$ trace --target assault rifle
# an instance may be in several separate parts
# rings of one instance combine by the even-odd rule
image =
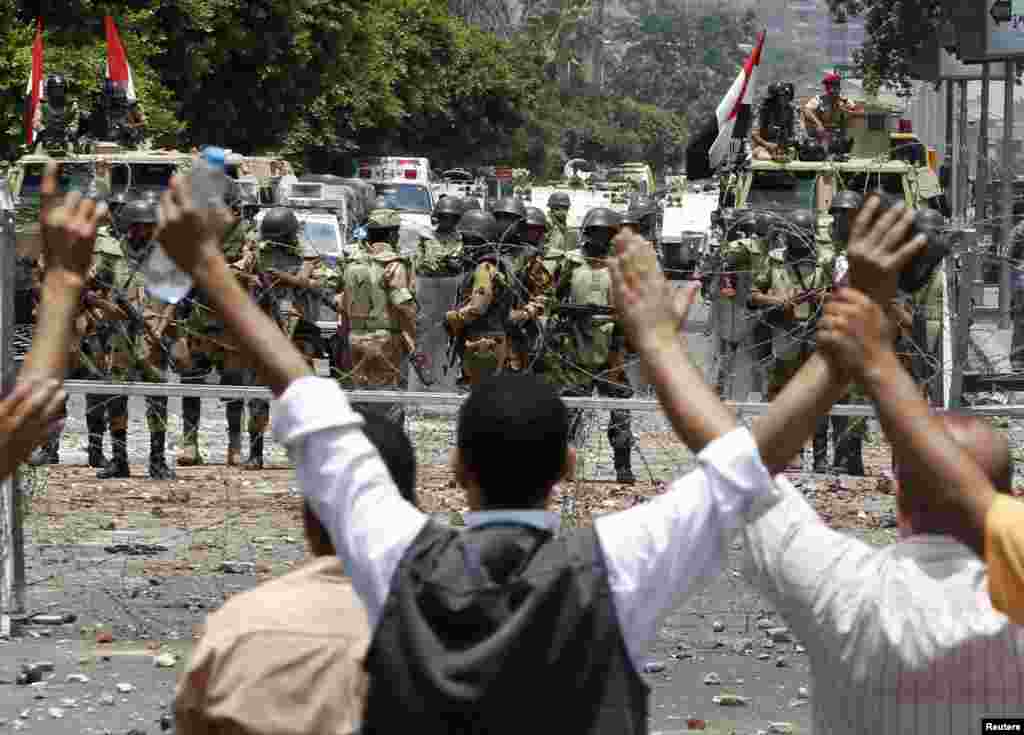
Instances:
[[[557,316],[561,316],[578,319],[589,318],[595,316],[615,316],[616,312],[615,308],[610,306],[574,304],[570,303],[561,303],[552,308],[553,314]]]

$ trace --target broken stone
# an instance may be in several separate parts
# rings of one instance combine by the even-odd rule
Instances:
[[[703,681],[705,685],[721,685],[721,678],[718,674],[714,672],[710,672],[705,676]]]
[[[714,632],[722,632],[725,630],[725,626],[723,622],[717,620],[712,623],[712,627]]]
[[[154,663],[156,667],[163,668],[171,668],[175,666],[177,662],[177,659],[175,655],[170,653],[164,653],[154,658]]]
[[[62,615],[57,615],[42,614],[33,616],[30,620],[31,623],[38,625],[60,625],[65,622]]]
[[[732,694],[723,694],[725,695],[716,696],[712,698],[713,703],[722,706],[742,706],[747,704],[750,700],[750,698]]]
[[[795,647],[795,653],[800,654],[804,653],[806,652],[806,648],[802,645],[797,644]]]
[[[800,686],[797,692],[797,696],[804,699],[809,699],[809,691],[808,687]]]
[[[682,650],[673,655],[677,660],[690,659],[694,657],[693,651],[686,649],[687,650]]]
[[[788,666],[788,663],[785,657],[781,656],[776,659],[776,667],[783,668]]]
[[[221,571],[225,573],[234,574],[251,574],[255,573],[255,565],[253,562],[231,561],[226,561],[221,563]]]
[[[23,720],[28,720],[31,716],[31,710],[29,709],[25,709],[19,714],[19,718]]]
[[[666,666],[664,662],[656,661],[647,662],[644,666],[644,673],[652,674],[653,673],[659,673],[665,670]]]
[[[77,700],[70,698],[62,698],[60,701],[61,706],[68,708],[73,708],[77,706]]]
[[[122,682],[116,685],[117,690],[121,693],[128,693],[134,691],[135,687],[129,683]]]
[[[66,676],[66,683],[88,683],[90,680],[88,676],[80,673],[71,673]]]
[[[758,620],[756,624],[759,629],[763,630],[767,630],[776,627],[774,622],[769,618],[763,618]]]
[[[769,637],[776,643],[785,643],[792,642],[792,636],[788,628],[784,627],[770,628],[766,631]]]
[[[743,638],[734,642],[732,646],[732,651],[737,654],[743,654],[753,649],[754,643],[753,639],[747,638]]]
[[[794,699],[789,702],[789,708],[796,708],[808,704],[808,699],[803,699],[797,698],[799,699]]]
[[[168,714],[162,714],[159,720],[159,724],[162,731],[166,731],[170,730],[173,726],[173,718]]]
[[[64,715],[64,711],[60,708],[54,707],[48,708],[48,713],[51,718],[57,719],[61,719]]]
[[[99,704],[107,706],[113,706],[115,703],[115,699],[113,695],[109,693],[103,693],[98,697]]]
[[[33,669],[29,666],[23,666],[16,678],[16,684],[24,686],[37,683],[42,681],[42,671]]]
[[[36,669],[44,673],[51,673],[54,671],[55,667],[54,663],[49,661],[40,661],[34,663],[30,665],[33,669]]]
[[[795,731],[793,723],[783,722],[771,723],[767,731],[773,735],[792,735]]]
[[[767,660],[771,658],[770,654],[764,652],[760,654],[756,657],[760,660]]]
[[[763,640],[761,644],[763,648],[770,649],[775,647],[775,643],[771,638]]]

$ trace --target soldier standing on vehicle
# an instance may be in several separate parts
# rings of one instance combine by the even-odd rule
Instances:
[[[827,131],[834,130],[845,136],[850,115],[857,109],[850,100],[840,94],[841,77],[832,71],[823,78],[824,93],[811,98],[804,106],[801,112],[803,121],[808,134],[811,138],[822,139],[827,136]]]
[[[526,207],[526,232],[525,241],[527,248],[516,264],[515,271],[517,302],[509,314],[510,330],[508,369],[519,373],[529,367],[542,331],[541,322],[554,295],[554,278],[565,256],[562,252],[551,252],[546,249],[547,220],[542,210],[535,207]]]
[[[460,357],[462,374],[460,385],[475,386],[487,377],[502,373],[508,358],[508,345],[506,327],[514,296],[512,277],[506,261],[500,257],[498,245],[494,242],[498,227],[493,214],[473,209],[463,215],[457,227],[462,238],[464,256],[472,266],[460,285],[457,300],[458,307],[445,313],[445,322],[452,346],[452,355]]]
[[[611,254],[611,241],[621,226],[621,217],[611,209],[597,208],[589,212],[584,221],[581,250],[568,256],[560,272],[556,288],[559,301],[575,307],[597,307],[592,314],[582,312],[564,317],[572,322],[571,328],[562,343],[565,366],[559,371],[565,383],[562,393],[568,397],[589,397],[595,389],[600,397],[631,398],[633,391],[625,371],[626,345],[624,330],[610,311],[612,305],[608,259]],[[634,440],[631,430],[631,413],[627,410],[616,409],[611,411],[607,434],[612,449],[617,482],[630,485],[636,481],[631,468],[631,450]],[[582,412],[578,409],[570,409],[571,438],[575,440],[581,428]]]
[[[33,119],[33,129],[37,135],[36,155],[41,154],[48,149],[67,153],[78,131],[80,114],[77,103],[68,101],[66,80],[62,74],[53,74],[47,80],[45,88],[45,96],[36,109]]]
[[[120,315],[110,338],[110,372],[113,382],[166,383],[170,358],[170,336],[174,307],[147,296],[140,266],[151,247],[158,220],[158,204],[150,198],[126,202],[119,214],[119,223],[123,238],[122,242],[111,241],[101,244],[97,239],[97,256],[101,268],[112,275],[114,304]],[[146,397],[147,421],[150,437],[149,477],[159,480],[174,479],[175,473],[166,464],[167,397]],[[128,396],[114,396],[107,405],[112,443],[112,460],[96,476],[101,479],[130,477],[127,449]]]
[[[571,203],[568,194],[563,192],[553,192],[548,198],[548,217],[550,224],[547,243],[549,250],[566,252],[569,247],[569,235],[567,227],[567,217]]]
[[[813,213],[807,210],[796,210],[790,214],[789,225],[785,232],[785,246],[771,251],[764,269],[755,277],[751,299],[753,304],[769,308],[765,315],[772,327],[772,347],[773,361],[768,378],[767,401],[773,400],[814,350],[813,338],[818,312],[832,281],[831,264],[818,258],[815,247],[816,222]],[[827,423],[824,419],[816,429],[814,440],[814,472],[826,472],[828,468]]]
[[[461,238],[455,228],[465,210],[465,202],[456,196],[446,196],[439,200],[434,209],[435,230],[433,236],[420,238],[416,270],[417,275],[429,277],[442,277],[458,275],[461,270],[459,252],[461,245]]]
[[[368,236],[366,252],[348,264],[343,275],[340,317],[346,325],[350,367],[342,376],[341,383],[345,388],[359,390],[376,389],[407,390],[409,361],[417,361],[422,365],[426,360],[416,348],[416,320],[418,307],[415,298],[415,275],[410,261],[397,252],[401,221],[397,212],[388,208],[371,211],[367,224]],[[358,405],[362,410],[382,413],[400,425],[404,425],[405,409],[402,403],[367,403]]]

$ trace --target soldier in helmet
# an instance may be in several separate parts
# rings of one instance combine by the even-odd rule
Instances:
[[[410,359],[423,364],[426,358],[416,348],[416,319],[418,306],[415,297],[415,275],[411,263],[397,251],[401,221],[397,212],[388,208],[371,211],[367,224],[368,236],[366,252],[347,265],[342,280],[340,316],[348,326],[348,346],[352,366],[342,374],[341,381],[344,387],[357,390],[374,389],[405,390],[408,384],[408,369]],[[362,405],[363,410],[384,412],[389,418],[400,425],[404,424],[405,413],[403,404],[370,404]]]
[[[753,305],[766,307],[766,316],[772,328],[772,347],[773,361],[768,378],[767,399],[772,401],[814,350],[812,338],[820,305],[832,283],[831,263],[818,257],[815,238],[816,222],[813,213],[807,210],[796,210],[790,214],[788,225],[784,231],[785,247],[772,250],[762,271],[755,277],[751,299]],[[827,428],[822,421],[814,437],[814,468],[816,472],[827,472]]]
[[[36,108],[33,120],[33,129],[36,133],[38,142],[35,152],[39,154],[46,150],[66,152],[79,126],[79,112],[77,104],[67,99],[67,84],[63,74],[53,74],[46,81],[44,98]]]
[[[503,249],[511,255],[517,257],[524,242],[526,219],[526,208],[522,201],[515,197],[503,197],[496,202],[491,210],[496,223],[496,239],[498,243],[509,247]]]
[[[722,272],[719,276],[719,298],[715,306],[719,340],[716,385],[720,395],[731,394],[731,389],[727,390],[727,384],[731,385],[736,356],[740,343],[746,338],[744,304],[741,300],[767,253],[767,245],[758,232],[758,214],[748,209],[729,211],[722,219],[724,234],[724,243],[720,251],[722,255]]]
[[[139,382],[164,383],[170,361],[170,344],[174,307],[147,296],[140,266],[152,245],[158,219],[158,206],[152,199],[135,199],[124,204],[119,213],[119,228],[122,234],[121,243],[106,242],[101,251],[97,240],[99,270],[111,278],[113,298],[120,316],[113,327],[109,342],[111,378],[116,382]],[[117,396],[110,399],[108,410],[112,447],[112,460],[96,476],[101,479],[130,477],[127,452],[128,396]],[[147,421],[150,434],[149,476],[161,480],[173,479],[175,475],[166,462],[167,397],[146,397]]]
[[[465,203],[457,196],[445,196],[436,203],[433,215],[435,229],[433,237],[421,237],[416,269],[418,276],[439,277],[457,275],[461,270],[459,252],[461,245],[461,238],[455,228],[464,211]]]
[[[588,397],[596,389],[599,395],[615,398],[631,398],[633,392],[625,372],[626,347],[624,330],[612,314],[605,313],[579,313],[566,317],[575,323],[562,339],[560,347],[566,364],[560,371],[564,382],[563,395],[574,397]],[[608,260],[611,255],[611,242],[621,226],[621,216],[607,208],[596,208],[588,212],[582,224],[582,248],[567,257],[559,273],[556,289],[558,301],[581,307],[591,306],[607,308],[612,306]],[[607,432],[613,452],[617,481],[629,484],[636,482],[631,467],[631,449],[633,442],[630,411],[612,410]],[[570,412],[572,438],[576,438],[580,429],[581,413],[573,408]]]
[[[487,212],[474,210],[464,213],[457,227],[463,241],[463,255],[473,266],[461,282],[457,299],[458,307],[447,312],[445,317],[446,329],[453,342],[455,355],[461,356],[462,385],[476,386],[484,378],[503,372],[508,356],[508,345],[506,327],[514,298],[513,277],[506,261],[500,257],[499,247],[495,242],[498,226],[494,216]]]
[[[941,398],[941,382],[943,311],[943,277],[941,268],[936,268],[928,282],[916,292],[910,295],[909,303],[913,357],[912,372],[926,387],[933,400]],[[946,227],[945,219],[939,211],[927,207],[917,216],[915,224],[920,229],[940,230]],[[1011,343],[1011,366],[1016,370],[1021,358],[1013,352],[1013,339]],[[1014,259],[1014,244],[1017,240],[1011,240],[1010,258]],[[1013,338],[1017,337],[1016,317]]]
[[[549,238],[548,247],[552,250],[568,251],[569,247],[569,234],[567,226],[567,217],[570,206],[570,198],[566,192],[553,192],[548,199]]]
[[[622,219],[622,226],[629,229],[655,245],[656,251],[659,247],[660,235],[658,225],[660,207],[653,198],[646,196],[637,196],[631,203],[627,212]]]
[[[540,323],[554,294],[554,278],[566,255],[562,252],[552,252],[546,249],[547,219],[541,209],[527,206],[525,243],[527,247],[515,263],[516,304],[510,313],[510,338],[508,368],[514,372],[524,371],[530,364],[533,350],[540,336]]]

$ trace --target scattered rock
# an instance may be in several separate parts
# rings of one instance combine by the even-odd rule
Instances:
[[[734,642],[731,647],[733,652],[737,654],[744,654],[752,650],[754,646],[754,641],[750,638],[741,638]]]
[[[80,684],[88,683],[90,680],[88,676],[84,674],[78,673],[71,673],[66,676],[66,682],[69,683],[82,683]]]
[[[687,730],[702,730],[706,729],[706,721],[701,719],[693,718],[689,718],[687,721]]]
[[[54,663],[50,661],[40,661],[32,664],[31,663],[31,667],[38,670],[43,673],[51,673],[54,671],[55,667]]]
[[[719,633],[725,631],[725,624],[721,621],[717,620],[712,623],[712,627],[713,631]]]
[[[170,653],[165,653],[158,656],[154,657],[154,663],[157,668],[172,668],[177,664],[177,659],[175,655]]]
[[[797,696],[803,699],[809,699],[809,691],[808,687],[800,686],[797,692]]]
[[[694,652],[688,649],[684,649],[672,655],[678,660],[691,659],[694,657]]]
[[[30,665],[23,665],[16,678],[16,684],[23,686],[41,682],[43,673],[41,670],[35,669]]]
[[[757,656],[758,660],[767,660],[771,658],[771,655],[765,652],[763,652]]]
[[[31,624],[42,625],[62,625],[65,621],[64,616],[60,615],[41,614],[33,616],[30,620]]]
[[[102,693],[99,697],[98,702],[102,705],[109,706],[113,706],[115,703],[115,699],[113,695],[109,693]]]
[[[776,667],[783,668],[788,667],[788,662],[784,656],[781,656],[776,659]]]
[[[48,713],[50,717],[55,719],[59,719],[63,718],[64,714],[63,709],[56,707],[52,707],[48,709]]]
[[[783,722],[773,723],[769,724],[768,733],[774,735],[792,735],[795,731],[793,723]]]
[[[650,674],[659,673],[665,670],[666,666],[665,662],[655,661],[646,662],[643,668],[644,672]]]
[[[111,630],[98,630],[95,635],[95,639],[97,643],[111,643],[113,640],[113,636]]]
[[[220,570],[225,573],[234,574],[251,574],[255,573],[255,565],[253,562],[231,561],[226,561],[221,564]]]
[[[705,676],[703,681],[705,685],[721,685],[721,678],[718,674],[714,672],[710,672]]]
[[[802,654],[806,652],[806,648],[802,645],[798,644],[797,646],[796,644],[794,651],[798,654]]]
[[[808,704],[808,700],[806,699],[797,698],[790,701],[788,706],[791,708],[796,708]]]
[[[770,649],[775,647],[775,642],[770,638],[762,641],[761,646],[766,649]]]
[[[173,719],[170,715],[166,713],[161,715],[159,719],[159,724],[162,731],[166,731],[170,730],[173,726]]]
[[[61,706],[68,708],[73,708],[77,706],[77,700],[72,698],[62,698],[60,701]]]
[[[19,718],[23,720],[28,720],[31,716],[31,710],[29,709],[25,709],[19,714]]]
[[[712,698],[713,703],[722,706],[742,706],[748,704],[751,698],[732,694],[723,694],[725,695],[716,696]]]
[[[772,628],[776,627],[775,622],[769,618],[760,618],[756,624],[759,629],[764,630],[768,630]]]
[[[129,683],[123,682],[116,685],[117,690],[121,693],[128,693],[134,691],[135,687]]]
[[[146,731],[134,728],[125,733],[127,734],[125,735],[146,735]]]
[[[770,628],[766,631],[769,637],[776,643],[785,643],[792,642],[793,638],[788,628],[784,627]]]

